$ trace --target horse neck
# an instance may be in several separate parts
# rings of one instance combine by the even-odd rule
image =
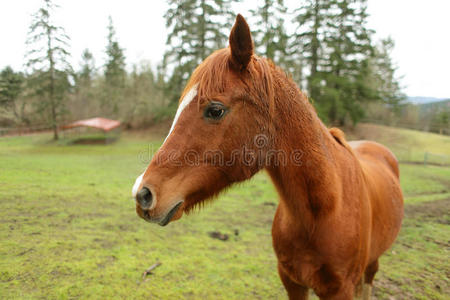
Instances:
[[[338,149],[337,143],[323,124],[306,98],[292,82],[284,77],[278,76],[275,80],[275,105],[276,113],[274,117],[275,140],[274,145],[277,151],[282,151],[287,154],[288,159],[286,163],[269,164],[267,169],[280,195],[280,208],[283,209],[285,218],[291,217],[295,220],[301,220],[303,225],[311,228],[313,221],[333,211],[336,206],[336,195],[339,191],[339,185],[337,184],[336,165],[335,161]],[[298,157],[301,153],[300,161],[293,159],[294,152]]]

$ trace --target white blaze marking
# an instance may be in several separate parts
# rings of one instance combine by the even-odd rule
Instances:
[[[142,181],[142,179],[144,175],[145,172],[141,174],[136,180],[133,186],[132,190],[132,194],[133,198],[136,198],[137,193]]]
[[[185,96],[180,104],[178,108],[174,119],[171,127],[168,134],[163,143],[164,144],[172,132],[181,114],[186,107],[190,104],[197,94],[197,88],[198,84],[195,84],[192,88]]]
[[[176,123],[184,109],[190,104],[197,94],[197,88],[198,84],[195,84],[192,88],[186,95],[183,99],[178,108],[173,122],[169,132],[167,136],[164,141],[165,142],[168,138],[172,132],[176,124]],[[136,198],[137,193],[140,186],[145,172],[144,172],[137,178],[132,188],[132,194],[133,198]],[[151,209],[155,206],[156,202],[156,199],[154,199],[152,205]]]

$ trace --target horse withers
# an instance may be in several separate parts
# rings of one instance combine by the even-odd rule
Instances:
[[[378,268],[378,259],[393,243],[399,231],[403,215],[403,198],[399,183],[399,170],[397,160],[387,148],[374,142],[367,141],[347,142],[339,128],[327,129],[319,119],[313,107],[290,78],[270,61],[255,55],[249,26],[239,14],[229,36],[229,47],[214,52],[195,69],[181,97],[179,107],[168,136],[143,174],[139,176],[133,188],[137,214],[147,221],[165,225],[181,217],[206,200],[211,199],[226,187],[250,178],[263,168],[268,172],[279,194],[279,201],[272,227],[273,246],[278,260],[278,271],[290,299],[306,299],[310,287],[322,299],[352,299],[360,283],[364,283],[363,294],[365,299],[369,298],[371,285]]]

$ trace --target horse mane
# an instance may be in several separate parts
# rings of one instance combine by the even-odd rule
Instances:
[[[330,133],[337,142],[352,153],[353,153],[353,151],[349,144],[347,143],[344,132],[338,128],[332,127],[334,128],[330,128],[329,131]]]
[[[234,70],[231,64],[231,53],[230,48],[224,48],[214,52],[201,63],[195,70],[191,76],[181,96],[180,102],[188,92],[198,83],[197,94],[200,102],[225,92],[227,88],[230,88],[229,81],[225,80],[231,72],[240,72],[239,77],[245,84],[247,93],[252,94],[254,100],[261,100],[260,105],[266,106],[270,109],[274,109],[274,94],[273,79],[271,70],[276,67],[270,60],[254,55],[246,69],[242,71],[238,71]]]

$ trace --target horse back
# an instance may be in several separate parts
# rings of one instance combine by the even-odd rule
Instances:
[[[358,159],[364,163],[366,161],[371,161],[376,163],[380,163],[386,165],[393,173],[399,179],[399,168],[398,161],[394,154],[386,147],[376,142],[370,141],[360,140],[362,141],[352,141],[348,142],[348,143],[355,153]]]

